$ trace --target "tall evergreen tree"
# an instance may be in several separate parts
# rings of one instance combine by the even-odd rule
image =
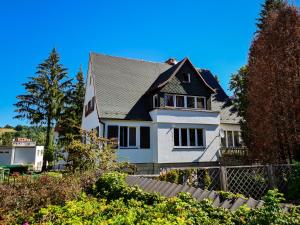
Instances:
[[[263,29],[266,24],[267,20],[268,17],[271,12],[275,12],[281,9],[286,3],[286,1],[284,0],[265,0],[265,1],[262,5],[262,9],[260,13],[260,18],[256,19],[258,20],[257,24],[256,24],[258,28],[258,32]]]
[[[71,93],[68,99],[68,102],[58,123],[59,134],[62,141],[68,142],[69,139],[74,138],[80,138],[80,129],[82,117],[84,100],[85,92],[84,77],[81,66],[76,76],[76,82],[73,86]]]
[[[252,44],[249,56],[249,69],[247,77],[247,95],[248,105],[246,113],[246,118],[248,126],[251,131],[251,143],[250,148],[252,157],[265,162],[282,162],[291,161],[299,153],[300,135],[300,117],[299,113],[300,105],[300,100],[296,90],[300,82],[299,72],[300,64],[300,18],[299,9],[288,5],[286,5],[276,12],[270,13],[266,19],[264,27],[259,33]]]
[[[37,66],[36,77],[29,77],[29,81],[23,84],[27,93],[22,95],[17,96],[18,102],[14,105],[18,108],[14,111],[18,112],[15,118],[25,119],[24,118],[29,120],[31,124],[46,125],[46,134],[45,149],[44,162],[48,161],[49,162],[53,161],[53,126],[58,119],[63,108],[70,89],[71,81],[67,75],[67,69],[61,64],[59,55],[54,48],[46,60]]]

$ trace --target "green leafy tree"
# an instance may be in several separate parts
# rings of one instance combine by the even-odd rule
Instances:
[[[14,137],[14,133],[12,132],[6,132],[2,134],[1,137],[1,145],[6,146],[11,146],[12,144],[13,139]]]
[[[62,115],[58,123],[59,134],[62,141],[62,142],[69,143],[71,139],[76,138],[81,139],[80,131],[83,109],[84,100],[85,92],[84,77],[81,66],[76,76],[76,82],[73,86],[71,93],[68,98],[66,107],[64,109],[62,113]]]
[[[29,120],[31,124],[46,124],[46,133],[44,162],[49,161],[49,162],[53,161],[53,126],[60,116],[61,111],[65,104],[66,99],[69,94],[71,82],[67,75],[67,70],[60,62],[60,57],[55,48],[53,49],[48,58],[43,62],[37,66],[36,77],[30,77],[28,82],[23,84],[27,93],[22,95],[17,96],[19,102],[15,103],[17,115],[15,118],[23,119],[25,118]]]
[[[73,172],[77,170],[82,171],[93,169],[99,169],[103,171],[109,171],[117,169],[116,157],[116,153],[115,149],[111,148],[112,144],[115,144],[114,141],[101,138],[97,137],[96,133],[92,131],[91,132],[87,131],[80,131],[82,136],[86,137],[88,143],[84,143],[76,138],[71,139],[69,143],[65,146],[64,150],[67,154],[67,158],[64,160],[68,163],[69,167]]]
[[[248,67],[246,66],[244,66],[240,68],[237,73],[236,73],[231,76],[230,85],[230,90],[233,91],[234,98],[233,99],[233,103],[238,112],[238,115],[242,117],[246,116],[245,115],[245,111],[247,106],[246,85],[246,77],[248,73]]]
[[[230,87],[229,87],[232,92],[233,90],[233,102],[234,106],[237,110],[238,115],[242,118],[240,122],[242,134],[242,138],[245,145],[249,146],[251,139],[250,131],[248,128],[246,119],[246,112],[248,104],[247,95],[246,93],[247,89],[247,83],[248,67],[247,65],[240,68],[237,73],[233,74],[231,77],[230,84],[229,82]]]

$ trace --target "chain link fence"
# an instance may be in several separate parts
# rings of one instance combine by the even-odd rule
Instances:
[[[182,184],[188,184],[202,189],[213,190],[220,190],[243,194],[244,196],[259,199],[266,194],[267,190],[274,188],[278,188],[281,192],[286,193],[288,180],[292,172],[293,165],[281,164],[283,165],[266,165],[244,166],[230,166],[186,168],[165,168],[161,170],[161,175],[165,174],[173,170],[178,170],[181,175],[179,181]]]

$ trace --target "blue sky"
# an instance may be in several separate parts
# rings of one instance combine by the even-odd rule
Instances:
[[[196,0],[192,1],[187,0],[181,1],[174,0],[170,1],[155,0],[147,1],[129,1],[73,0],[30,0],[26,1],[16,0],[0,0],[0,78],[0,126],[22,124],[26,125],[27,121],[13,120],[14,112],[13,102],[15,104],[17,95],[24,93],[22,83],[26,82],[28,77],[34,74],[36,66],[46,58],[53,47],[56,47],[61,56],[62,63],[69,69],[69,76],[73,77],[81,64],[86,74],[89,52],[92,51],[112,55],[143,59],[153,61],[164,61],[170,57],[174,57],[180,60],[186,56],[190,58],[196,67],[209,69],[220,78],[223,88],[227,91],[230,75],[246,63],[249,47],[255,31],[255,24],[262,0],[243,1],[239,0],[213,1]]]

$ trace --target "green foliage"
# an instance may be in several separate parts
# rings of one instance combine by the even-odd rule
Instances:
[[[292,168],[292,172],[290,178],[289,176],[288,185],[288,191],[287,195],[288,199],[296,200],[300,200],[300,162],[294,162],[294,166]]]
[[[252,210],[245,206],[243,206],[233,212],[226,209],[213,207],[212,202],[206,199],[198,203],[189,193],[179,193],[177,197],[167,198],[152,194],[146,193],[135,187],[128,187],[124,180],[126,175],[118,173],[105,173],[97,182],[96,192],[100,199],[82,194],[79,199],[68,201],[63,205],[50,205],[40,210],[29,219],[22,221],[31,224],[133,224],[197,224],[212,225],[216,224],[225,225],[252,225],[257,224],[264,225],[275,224],[280,225],[289,224],[293,225],[300,224],[300,213],[299,208],[293,208],[288,212],[284,211],[279,204],[282,199],[282,195],[276,190],[269,191],[265,198],[265,205],[258,209]],[[155,198],[157,201],[149,201],[150,198]]]
[[[233,93],[234,98],[233,99],[233,103],[235,107],[237,110],[239,116],[244,117],[247,105],[246,86],[246,79],[248,72],[248,67],[246,66],[244,66],[240,68],[236,74],[232,74],[231,79],[229,85],[229,89],[234,92]]]
[[[58,120],[66,102],[66,96],[69,96],[70,90],[71,80],[68,80],[67,71],[60,62],[60,56],[54,48],[46,60],[37,66],[36,77],[30,77],[28,82],[23,84],[27,93],[25,94],[17,96],[18,101],[15,105],[17,109],[15,110],[17,114],[16,118],[29,120],[31,124],[46,124],[45,156],[44,161],[53,161],[53,140],[52,136],[54,123]]]
[[[208,170],[205,169],[204,172],[204,176],[203,178],[204,186],[207,190],[208,189],[212,183],[211,177],[210,176]]]
[[[6,132],[2,134],[0,138],[1,142],[1,145],[6,146],[10,146],[12,145],[12,141],[14,137],[14,133],[12,132]]]
[[[119,164],[116,161],[116,154],[115,149],[111,148],[112,142],[106,139],[97,137],[96,133],[87,131],[83,131],[81,136],[85,136],[89,143],[84,143],[76,138],[71,138],[69,144],[65,146],[64,151],[68,153],[66,159],[65,159],[68,163],[69,167],[72,171],[79,170],[81,171],[93,169],[99,169],[103,171],[109,171],[118,169]]]
[[[76,76],[76,83],[72,85],[69,96],[67,95],[66,105],[63,110],[60,118],[58,122],[57,126],[59,130],[60,142],[68,144],[74,139],[81,139],[80,131],[82,115],[83,111],[84,99],[85,92],[84,77],[83,72],[81,66]]]
[[[247,199],[244,195],[240,194],[236,194],[231,192],[219,191],[217,191],[218,194],[221,199],[221,201],[224,201],[226,199],[231,200],[235,200],[239,198]]]

